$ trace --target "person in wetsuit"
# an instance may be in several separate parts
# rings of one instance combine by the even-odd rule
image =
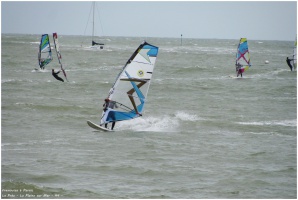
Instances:
[[[240,73],[241,76],[242,78],[242,70],[241,69],[242,65],[238,63],[236,65],[237,77],[238,77]]]
[[[286,61],[291,70],[291,72],[293,68],[291,62],[293,59],[290,59],[287,57]]]
[[[52,75],[58,80],[64,82],[64,80],[57,75],[60,73],[60,69],[59,71],[55,73],[54,69],[52,69]]]
[[[108,109],[109,108],[113,109],[115,107],[117,108],[116,102],[115,101],[111,101],[111,100],[107,98],[106,97],[105,102],[103,105],[104,108],[103,109],[105,113]],[[117,121],[113,121],[112,124],[111,130],[113,130],[115,126],[116,122]],[[110,114],[114,115],[110,117],[112,117],[113,120],[113,118],[115,119],[114,113],[113,112]],[[105,123],[105,128],[107,128],[108,123]]]

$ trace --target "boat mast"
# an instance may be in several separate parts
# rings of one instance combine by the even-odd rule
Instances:
[[[93,43],[94,39],[93,41],[94,35],[94,14],[95,2],[93,2],[93,21],[92,34],[92,45],[93,47]]]
[[[92,46],[97,45],[101,46],[100,47],[100,49],[103,49],[103,45],[105,44],[95,42],[94,39],[94,30],[95,20],[94,16],[95,14],[95,10],[96,2],[92,2],[92,4],[93,10],[92,8],[93,12],[93,16],[92,29]]]

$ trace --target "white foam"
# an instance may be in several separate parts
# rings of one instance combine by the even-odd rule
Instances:
[[[33,82],[33,80],[27,79],[22,80],[22,79],[17,80],[15,79],[9,79],[5,80],[1,80],[2,85],[4,83],[17,82]]]
[[[178,111],[173,115],[162,115],[157,117],[149,116],[142,117],[131,120],[119,122],[117,124],[117,129],[121,130],[125,130],[129,129],[135,131],[139,131],[158,132],[164,132],[162,131],[172,132],[177,131],[182,123],[186,121],[190,121],[192,122],[200,120],[200,119],[197,115],[189,114],[186,112],[182,111]]]
[[[13,79],[9,79],[3,80],[2,78],[1,83],[15,82],[17,80]]]
[[[119,129],[121,130],[130,129],[134,131],[144,131],[157,132],[170,131],[168,132],[174,131],[179,127],[179,123],[178,120],[169,116],[161,116],[159,117],[142,117],[127,121],[119,122]]]
[[[238,124],[247,125],[264,126],[272,125],[275,126],[285,126],[296,127],[297,125],[297,121],[295,120],[284,120],[280,121],[275,120],[271,121],[267,121],[251,122],[237,122]]]
[[[175,117],[183,121],[197,121],[200,119],[196,116],[198,115],[195,115],[189,114],[183,111],[177,111],[175,115]]]
[[[50,72],[50,71],[46,69],[40,70],[42,69],[34,69],[30,72],[36,73],[34,72],[42,73],[46,73]]]

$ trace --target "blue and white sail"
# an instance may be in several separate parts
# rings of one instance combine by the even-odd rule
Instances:
[[[43,69],[44,69],[45,66],[51,62],[53,58],[52,59],[52,54],[50,44],[49,38],[48,34],[43,34],[41,38],[40,44],[39,47],[38,59],[40,68]]]
[[[109,92],[107,99],[109,103],[106,109],[102,112],[101,125],[112,122],[128,120],[142,116],[144,109],[149,88],[155,64],[158,53],[158,47],[152,45],[144,41],[131,56],[117,77],[115,82]]]

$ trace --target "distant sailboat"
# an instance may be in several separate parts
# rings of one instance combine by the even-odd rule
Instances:
[[[103,43],[99,43],[94,41],[95,36],[94,35],[95,27],[94,29],[95,21],[95,12],[96,2],[92,2],[92,8],[91,6],[92,12],[92,19],[93,17],[92,24],[92,40],[91,38],[92,42],[91,43],[92,47],[95,46],[99,46],[101,50],[102,49],[103,49],[104,44]],[[90,18],[90,13],[89,16]],[[88,26],[88,21],[87,24]],[[89,22],[89,19],[88,20]],[[87,29],[87,26],[86,27]],[[86,32],[86,29],[85,30]]]
[[[64,75],[64,76],[68,82],[66,73],[62,65],[62,57],[60,52],[60,48],[59,46],[57,33],[53,33],[53,37],[55,48],[57,55],[58,60],[62,71]]]
[[[98,130],[109,131],[109,129],[104,128],[103,125],[114,122],[119,121],[130,120],[142,116],[146,99],[151,81],[152,75],[154,69],[155,63],[158,53],[158,47],[152,45],[144,41],[137,49],[132,55],[129,59],[126,64],[118,75],[114,84],[110,90],[108,96],[105,100],[105,105],[106,105],[101,117],[101,122],[99,126],[87,120],[89,126]]]
[[[41,69],[44,69],[46,65],[50,63],[53,60],[52,55],[50,44],[49,38],[48,34],[43,34],[41,38],[40,44],[39,47],[38,59],[39,65]]]
[[[236,58],[236,66],[237,78],[240,74],[242,78],[242,75],[246,70],[248,70],[251,65],[250,60],[250,52],[249,54],[247,39],[245,38],[241,38],[238,45],[237,49]]]

